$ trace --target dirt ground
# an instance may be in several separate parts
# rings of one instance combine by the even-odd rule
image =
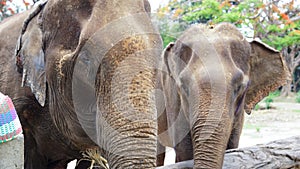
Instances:
[[[259,110],[253,111],[251,115],[246,115],[243,129],[239,147],[243,147],[250,146],[258,144],[265,143],[275,140],[282,139],[293,136],[300,135],[300,103],[295,103],[293,98],[289,98],[285,99],[281,98],[276,98],[274,102],[271,105],[272,109],[266,110]],[[264,107],[265,102],[261,102],[259,107]]]

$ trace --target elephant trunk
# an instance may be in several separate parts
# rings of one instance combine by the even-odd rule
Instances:
[[[151,37],[145,38],[141,36],[131,37],[119,43],[112,48],[103,59],[97,74],[97,107],[97,142],[100,147],[104,149],[110,168],[132,168],[133,165],[139,168],[154,168],[156,164],[157,125],[156,118],[156,112],[154,91],[155,83],[155,71],[156,59],[160,52],[159,50],[149,49],[149,44],[145,44],[144,39],[151,39]],[[135,46],[130,42],[136,42],[141,41],[145,45]],[[125,49],[128,51],[121,51],[118,49]]]
[[[202,84],[200,89],[198,91],[200,92],[191,96],[192,100],[190,100],[191,106],[190,123],[194,149],[194,168],[222,168],[223,158],[231,132],[232,118],[229,112],[228,107],[226,103],[227,97],[226,91],[219,90],[220,88],[216,86],[212,87],[211,84],[208,86]]]

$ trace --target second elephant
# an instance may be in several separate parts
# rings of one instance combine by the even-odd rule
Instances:
[[[162,63],[158,86],[163,90],[162,96],[163,104],[156,104],[160,113],[158,121],[159,125],[159,143],[164,146],[174,147],[176,152],[176,162],[187,160],[194,158],[194,168],[221,168],[225,150],[238,147],[239,138],[242,130],[244,114],[245,110],[249,115],[253,106],[269,93],[285,83],[290,74],[279,52],[256,39],[249,43],[233,25],[227,23],[223,23],[213,27],[209,27],[202,25],[195,25],[185,31],[181,37],[174,43],[169,44],[162,55]],[[162,165],[164,156],[163,150],[159,150],[158,165]]]

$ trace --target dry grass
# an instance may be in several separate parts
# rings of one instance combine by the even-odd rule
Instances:
[[[77,165],[82,161],[89,161],[91,162],[91,166],[88,169],[99,168],[109,169],[108,163],[107,160],[100,155],[100,151],[97,149],[90,149],[86,150],[86,151],[82,153],[83,157],[82,159],[78,160]]]

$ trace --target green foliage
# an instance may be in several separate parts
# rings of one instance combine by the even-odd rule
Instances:
[[[169,4],[158,9],[158,15],[161,19],[160,20],[161,29],[160,29],[165,46],[170,42],[175,40],[187,27],[186,25],[199,24],[197,23],[210,24],[216,24],[222,22],[228,22],[232,23],[241,30],[244,35],[249,38],[258,38],[272,47],[282,52],[295,78],[296,74],[292,68],[298,65],[292,66],[295,64],[299,64],[295,58],[300,56],[297,49],[300,45],[300,26],[299,11],[300,5],[296,6],[296,3],[285,1],[287,2],[255,0],[250,0],[236,1],[218,0],[201,0],[197,1],[181,0],[170,0]],[[292,83],[296,83],[300,77],[298,77]],[[161,17],[165,15],[167,17]]]
[[[260,127],[257,127],[256,129],[256,133],[257,131],[259,134],[260,130]]]
[[[298,91],[296,95],[296,102],[299,103],[300,103],[300,91]]]
[[[238,13],[226,13],[222,15],[215,19],[215,22],[219,23],[222,22],[226,22],[235,23],[239,22],[239,21],[241,17],[242,16]]]
[[[267,29],[269,35],[265,38],[262,40],[264,41],[268,44],[274,47],[278,50],[282,50],[285,47],[292,46],[298,44],[300,44],[300,34],[299,30],[297,30],[300,26],[300,22],[298,21],[292,24],[283,26],[273,25],[269,25]]]
[[[277,91],[272,92],[271,91],[267,97],[272,98],[272,99],[276,97],[280,96],[280,90],[275,90]]]
[[[270,109],[271,107],[271,103],[274,102],[274,98],[278,97],[279,95],[280,97],[280,90],[276,90],[276,91],[269,93],[269,94],[264,100],[264,101],[266,105],[266,109]]]
[[[217,1],[213,0],[203,0],[202,3],[195,4],[195,5],[190,8],[189,7],[187,12],[186,10],[186,14],[183,16],[183,20],[190,24],[193,23],[207,23],[207,22],[216,18],[221,15],[222,15],[222,12],[220,8],[219,7],[220,4]]]
[[[260,109],[260,108],[259,104],[256,104],[254,108],[255,111],[256,109],[256,111]]]
[[[271,108],[271,104],[274,100],[272,98],[266,97],[264,101],[266,105],[266,109],[270,109]]]
[[[173,21],[168,22],[167,20],[169,19],[166,17],[165,18],[161,18],[161,21],[164,20],[163,22],[160,22],[160,26],[159,27],[161,35],[163,40],[164,46],[165,47],[171,42],[175,42],[176,40],[180,35],[182,31],[186,29],[187,25],[183,23],[175,22],[177,21],[171,22]]]
[[[271,46],[279,50],[283,49],[285,47],[300,43],[300,31],[299,33],[300,21],[290,22],[284,13],[277,13],[273,11],[269,8],[267,8],[268,4],[264,4],[262,0],[245,0],[241,2],[237,5],[230,4],[229,1],[205,0],[195,2],[191,2],[187,0],[172,0],[167,6],[163,7],[158,10],[159,13],[165,13],[170,16],[168,21],[175,21],[178,23],[192,24],[197,23],[207,23],[214,24],[222,22],[229,22],[234,24],[238,27],[241,27],[241,25],[252,28],[254,32],[254,36],[261,36],[262,40]],[[265,16],[261,15],[261,11],[269,9],[269,12],[273,12],[272,16]],[[163,39],[169,41],[172,39],[163,36]],[[275,14],[279,15],[276,19]],[[272,24],[275,23],[281,23],[283,24]],[[170,28],[172,29],[176,31],[176,29]],[[166,34],[164,31],[162,34]],[[269,15],[265,13],[264,15]],[[285,8],[289,9],[288,7]]]
[[[265,126],[258,125],[260,126],[249,123],[245,123],[243,127],[245,129],[254,129],[257,131],[255,132],[260,132],[261,128]]]
[[[271,33],[276,33],[280,31],[281,29],[276,25],[268,25],[267,30]]]

